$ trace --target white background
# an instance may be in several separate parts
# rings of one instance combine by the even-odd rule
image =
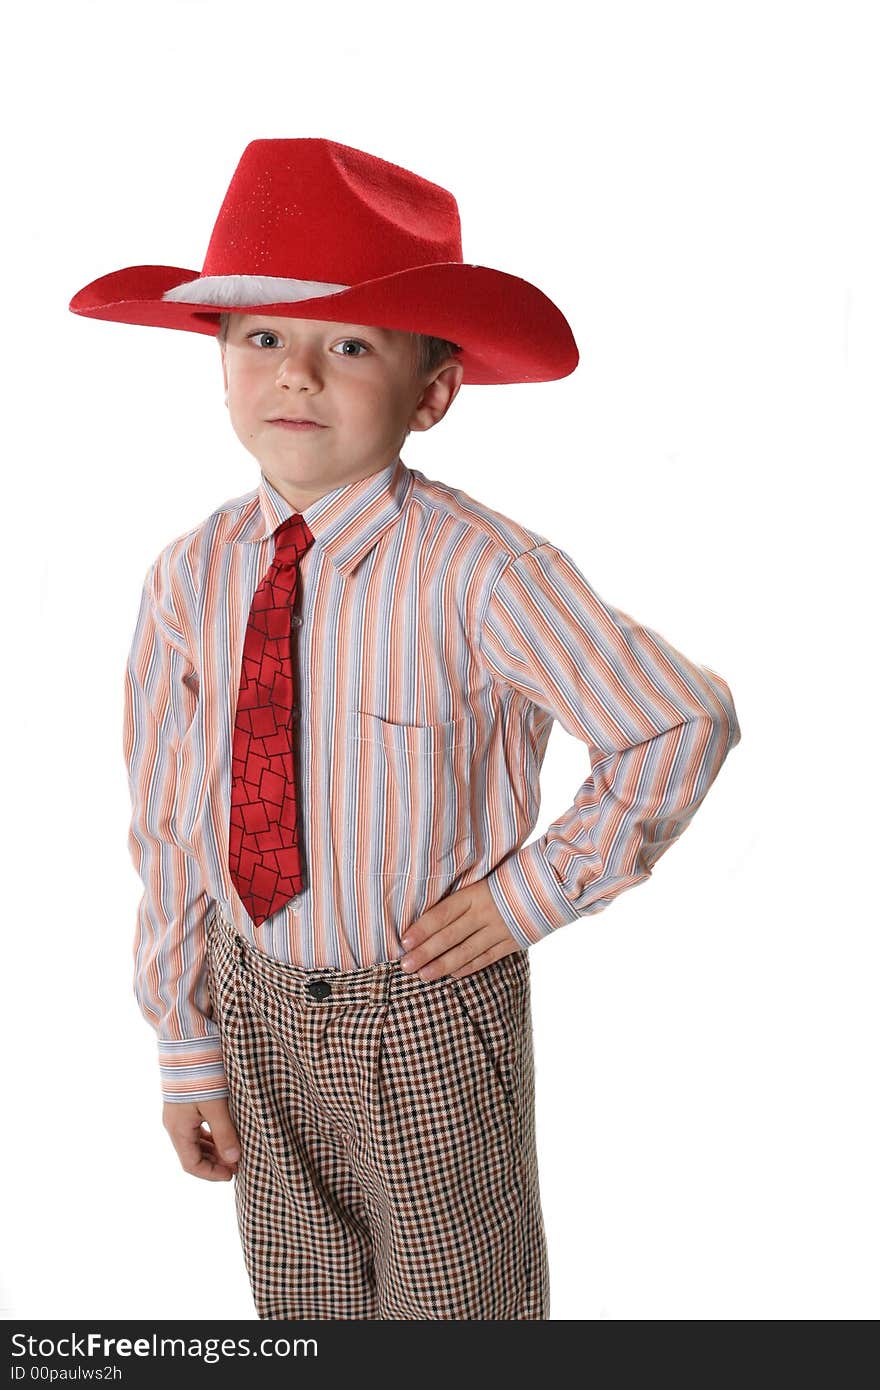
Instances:
[[[163,1127],[154,1036],[133,1001],[131,953],[140,885],[126,850],[129,805],[121,750],[123,671],[145,569],[164,544],[258,482],[258,464],[236,439],[223,404],[219,349],[208,336],[85,320],[67,311],[72,294],[102,273],[143,262],[198,269],[237,158],[251,138],[327,136],[411,168],[457,196],[466,259],[531,279],[564,310],[582,353],[578,370],[558,383],[464,388],[440,427],[407,440],[403,461],[472,494],[568,549],[596,590],[730,682],[743,733],[692,825],[643,885],[531,949],[539,1156],[555,1319],[861,1319],[878,1317],[877,915],[870,873],[876,858],[877,706],[874,590],[880,317],[876,7],[849,3],[380,4],[184,3],[135,6],[80,2],[16,13],[4,87],[4,599],[3,1284],[3,1317],[254,1318],[228,1185],[185,1175]],[[556,726],[550,739],[537,835],[568,805],[588,769],[587,749]]]

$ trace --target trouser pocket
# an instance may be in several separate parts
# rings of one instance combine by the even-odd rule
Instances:
[[[450,995],[463,1025],[471,1039],[474,1052],[483,1058],[487,1074],[508,1106],[518,1115],[521,1108],[521,1064],[525,1032],[531,1026],[529,994],[529,963],[525,952],[521,950],[507,955],[485,967],[461,978],[449,977]]]

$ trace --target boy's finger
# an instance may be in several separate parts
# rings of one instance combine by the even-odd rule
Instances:
[[[210,1162],[223,1169],[234,1172],[237,1168],[238,1164],[238,1160],[222,1160],[211,1137],[203,1136],[200,1142],[203,1159]]]
[[[454,922],[442,928],[435,928],[432,933],[416,943],[408,945],[405,955],[400,958],[402,967],[410,970],[415,969],[460,946],[482,928],[482,921],[475,916],[465,914]],[[407,943],[412,942],[411,929],[406,934]]]
[[[230,1181],[234,1175],[233,1170],[221,1163],[216,1163],[206,1159],[202,1159],[195,1169],[189,1170],[193,1175],[205,1180],[214,1181]]]
[[[182,1165],[187,1172],[202,1179],[214,1181],[226,1181],[232,1178],[234,1165],[232,1167],[218,1160],[210,1137],[199,1131],[200,1141],[185,1141],[178,1146],[178,1155]]]

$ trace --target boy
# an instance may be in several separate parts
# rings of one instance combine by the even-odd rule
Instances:
[[[129,847],[144,885],[135,944],[135,989],[142,1012],[158,1033],[165,1123],[185,1171],[210,1180],[234,1180],[239,1230],[258,1317],[294,1319],[547,1319],[548,1273],[535,1150],[529,946],[641,882],[687,826],[740,733],[728,685],[596,595],[568,555],[536,532],[402,463],[402,441],[442,420],[463,384],[553,380],[574,370],[578,350],[561,312],[528,281],[462,262],[457,204],[449,193],[404,169],[330,140],[255,140],[243,152],[199,274],[169,267],[129,267],[85,287],[70,308],[94,317],[218,334],[231,425],[261,468],[260,484],[167,545],[148,569],[126,674],[124,743],[133,807]],[[540,768],[554,717],[590,747],[591,774],[543,837],[520,849],[537,820]]]

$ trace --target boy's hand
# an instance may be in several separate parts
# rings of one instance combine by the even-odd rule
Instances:
[[[197,1177],[211,1181],[229,1181],[234,1175],[240,1153],[238,1137],[230,1116],[226,1098],[183,1103],[163,1102],[163,1124],[170,1135],[183,1169]],[[210,1128],[210,1134],[200,1127],[205,1120]]]
[[[458,978],[471,974],[509,953],[523,949],[513,937],[498,910],[486,881],[480,880],[451,894],[436,904],[407,928],[402,940],[407,953],[401,959],[402,969],[418,971],[420,978],[428,980],[448,974]]]

